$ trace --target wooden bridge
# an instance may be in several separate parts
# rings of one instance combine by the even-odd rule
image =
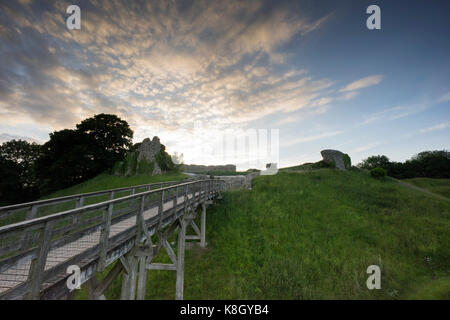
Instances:
[[[122,273],[121,299],[144,299],[146,288],[146,275],[148,270],[176,270],[176,299],[183,299],[184,273],[184,255],[186,240],[199,241],[200,246],[205,246],[206,207],[216,198],[220,198],[220,192],[224,190],[225,184],[222,180],[211,179],[186,182],[170,182],[151,184],[94,192],[38,201],[4,207],[0,207],[0,278],[0,299],[72,299],[74,292],[73,286],[68,286],[73,276],[68,270],[79,270],[78,282],[75,277],[75,285],[85,285],[91,299],[104,299],[104,292],[114,280]],[[151,262],[162,248],[166,251],[172,263],[166,264]],[[168,240],[177,231],[178,245],[176,255]],[[110,264],[114,264],[100,283],[95,274],[104,271]],[[194,222],[199,208],[201,210],[200,227]],[[192,226],[195,235],[186,235],[187,226]]]

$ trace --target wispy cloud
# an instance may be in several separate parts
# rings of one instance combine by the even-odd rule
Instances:
[[[413,115],[418,113],[424,111],[430,107],[430,104],[416,104],[412,105],[404,106],[399,106],[387,109],[380,112],[377,112],[367,116],[364,120],[360,125],[366,125],[374,122],[381,121],[391,121]]]
[[[450,127],[450,122],[442,122],[442,123],[429,127],[418,130],[422,133],[426,133],[436,131],[443,130]]]
[[[351,151],[353,153],[359,153],[367,151],[372,149],[376,147],[381,145],[383,143],[379,142],[374,142],[356,148]]]
[[[23,140],[27,141],[31,143],[41,143],[41,142],[33,138],[25,136],[15,135],[5,133],[1,133],[0,136],[0,143],[6,142],[12,140]]]
[[[351,83],[344,87],[340,89],[341,92],[345,92],[357,90],[367,87],[379,84],[382,81],[383,77],[382,75],[373,75],[358,80]]]
[[[450,92],[448,92],[442,96],[437,100],[439,104],[440,103],[450,101]]]
[[[320,107],[330,102],[323,91],[333,84],[333,80],[316,78],[306,70],[285,66],[285,53],[278,48],[288,43],[296,35],[306,36],[326,23],[328,16],[311,19],[285,4],[267,12],[262,1],[196,1],[189,5],[160,1],[142,1],[131,5],[126,1],[95,1],[85,9],[89,13],[82,16],[82,30],[67,31],[63,17],[67,3],[58,0],[41,11],[29,10],[29,2],[23,1],[22,7],[5,4],[3,12],[5,18],[0,24],[0,38],[2,46],[7,46],[8,50],[0,50],[0,59],[5,67],[0,76],[0,94],[3,120],[14,122],[32,119],[37,125],[44,124],[56,129],[72,126],[83,118],[101,112],[115,113],[126,119],[140,134],[147,128],[170,131],[202,120],[214,127],[244,123],[275,113],[292,112],[307,107]]]
[[[297,144],[309,142],[313,141],[327,138],[342,134],[345,131],[331,131],[327,132],[324,132],[319,134],[308,136],[301,137],[289,140],[282,142],[282,146],[285,147],[291,146]]]

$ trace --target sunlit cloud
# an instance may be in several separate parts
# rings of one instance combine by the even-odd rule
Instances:
[[[391,121],[410,116],[424,111],[430,107],[430,104],[421,103],[423,104],[417,104],[405,106],[399,106],[387,109],[380,112],[373,113],[365,118],[361,125],[367,125],[379,121]]]
[[[303,136],[289,140],[282,142],[282,146],[285,147],[308,142],[319,140],[335,136],[342,134],[345,131],[328,131],[330,132],[325,132],[314,135],[307,136]]]
[[[342,92],[352,91],[361,89],[367,87],[379,84],[382,81],[383,77],[382,75],[373,75],[358,80],[353,82],[342,88],[339,90]]]
[[[443,122],[436,125],[429,127],[418,130],[422,133],[426,133],[430,132],[443,130],[449,128],[450,126],[450,122]]]
[[[437,101],[440,103],[450,101],[450,92],[447,92],[447,93],[441,96]]]

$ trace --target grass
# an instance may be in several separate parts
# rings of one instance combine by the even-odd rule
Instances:
[[[204,174],[218,176],[229,176],[242,175],[246,175],[251,173],[254,171],[209,171]]]
[[[146,174],[136,175],[126,177],[122,176],[116,176],[103,173],[94,178],[73,186],[53,193],[43,198],[46,199],[81,193],[85,193],[97,191],[132,186],[162,182],[183,180],[188,178],[185,174],[179,173],[168,173],[154,176]]]
[[[166,174],[152,176],[147,174],[136,175],[127,177],[121,176],[115,176],[104,173],[84,182],[56,192],[41,198],[44,199],[54,198],[71,195],[91,192],[111,189],[138,185],[162,182],[183,180],[188,178],[188,176],[182,173],[164,173]],[[37,217],[40,217],[59,212],[75,208],[75,200],[47,206],[39,208],[37,213]],[[23,209],[0,219],[0,226],[23,221],[27,213],[26,209]],[[101,202],[109,199],[109,195],[102,195],[86,199],[85,205]],[[130,190],[125,192],[116,193],[115,198],[123,197],[130,194]]]
[[[253,190],[226,192],[219,204],[207,209],[207,249],[194,248],[186,251],[185,270],[185,299],[450,299],[449,269],[450,265],[449,203],[418,191],[406,188],[391,180],[380,181],[372,178],[365,172],[322,169],[317,171],[302,173],[279,173],[274,176],[262,176],[255,179]],[[175,271],[148,271],[146,299],[173,299],[175,290]],[[370,290],[366,289],[367,267],[374,264],[381,267],[381,290]],[[115,280],[106,293],[107,299],[118,299],[120,295],[120,278]],[[83,288],[76,296],[80,299],[87,298]]]
[[[434,193],[436,193],[446,197],[450,198],[450,179],[442,179],[420,178],[414,178],[412,179],[405,179],[401,181],[403,181],[424,189],[426,189]]]

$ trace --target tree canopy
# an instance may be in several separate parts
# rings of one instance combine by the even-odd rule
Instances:
[[[387,170],[388,175],[400,179],[413,178],[417,177],[440,178],[450,178],[450,152],[446,150],[436,150],[434,151],[427,151],[421,152],[404,162],[392,162],[384,155],[373,156],[369,157],[361,162],[358,167],[369,170],[378,167]]]
[[[29,142],[22,140],[13,140],[3,143],[0,147],[0,204],[8,204],[18,202],[24,202],[32,200],[39,195],[38,184],[35,172],[35,163],[39,157],[40,147],[38,144]]]

